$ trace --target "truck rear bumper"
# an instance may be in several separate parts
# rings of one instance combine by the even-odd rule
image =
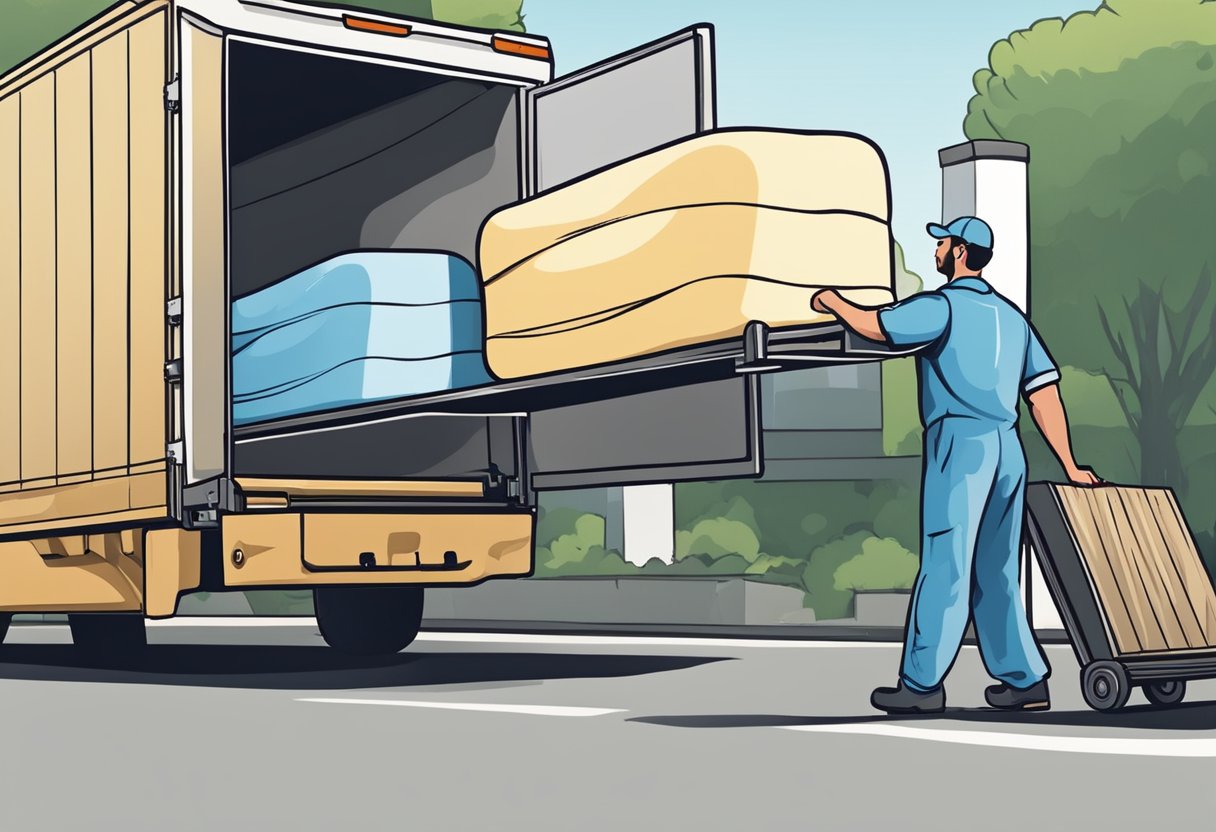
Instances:
[[[486,513],[469,511],[441,513],[286,513],[228,515],[222,521],[223,585],[232,588],[372,584],[470,585],[492,577],[522,576],[531,574],[535,515],[527,511]]]

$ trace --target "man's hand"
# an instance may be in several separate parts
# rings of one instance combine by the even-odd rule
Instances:
[[[877,310],[859,306],[848,301],[834,289],[824,289],[814,293],[809,304],[814,311],[833,315],[846,326],[866,338],[877,341],[884,341],[885,337],[878,323]]]
[[[1103,480],[1100,479],[1092,469],[1086,466],[1075,466],[1071,470],[1067,470],[1066,474],[1072,484],[1082,486],[1098,486],[1103,484]]]
[[[815,293],[812,297],[810,303],[811,309],[814,311],[827,314],[835,314],[832,304],[842,299],[838,292],[834,289],[824,289]]]

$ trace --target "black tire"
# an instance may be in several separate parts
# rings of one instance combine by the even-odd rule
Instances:
[[[1116,662],[1110,661],[1099,661],[1088,665],[1082,671],[1081,688],[1084,699],[1092,709],[1100,711],[1113,711],[1122,708],[1127,702],[1130,696],[1131,688],[1130,679],[1125,668]]]
[[[1186,682],[1182,680],[1171,680],[1147,684],[1143,686],[1144,693],[1149,702],[1158,706],[1172,706],[1180,703],[1186,695]]]
[[[354,587],[318,587],[314,591],[315,612],[321,634],[328,645],[344,652],[361,655],[391,655],[403,650],[416,638],[421,624],[424,597],[423,588],[410,586]]]
[[[90,656],[111,659],[122,659],[140,655],[147,645],[144,615],[140,613],[69,613],[68,620],[74,644],[77,650]]]

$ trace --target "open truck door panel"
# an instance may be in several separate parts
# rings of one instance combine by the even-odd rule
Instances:
[[[0,492],[0,610],[125,611],[156,617],[174,614],[179,596],[190,591],[261,587],[314,587],[322,632],[330,643],[353,649],[399,650],[416,634],[423,585],[458,585],[531,573],[536,492],[556,488],[758,475],[761,467],[758,373],[883,357],[882,348],[855,342],[834,324],[773,331],[754,323],[742,337],[579,370],[235,426],[231,377],[231,301],[337,253],[362,249],[443,249],[475,261],[479,227],[493,211],[621,160],[714,127],[712,30],[695,26],[554,81],[548,41],[534,36],[476,30],[283,0],[149,0],[119,6],[0,79],[0,149],[36,143],[31,120],[17,129],[7,117],[13,95],[31,95],[31,115],[64,56],[93,60],[93,99],[110,92],[99,70],[120,42],[143,61],[131,77],[129,141],[132,257],[140,255],[139,301],[132,259],[131,316],[115,338],[93,339],[86,354],[61,337],[59,358],[130,371],[131,387],[122,391],[124,458],[103,470],[98,461],[116,447],[94,430],[94,469],[70,472],[39,465],[38,431],[22,434],[16,486]],[[127,272],[102,238],[94,237],[92,294],[109,303],[107,279]],[[126,187],[93,194],[92,215],[103,223],[125,214]],[[39,248],[55,238],[21,226],[25,263],[54,262]],[[6,153],[0,176],[51,172],[24,169],[41,157]],[[33,188],[22,188],[22,217],[39,217]],[[98,388],[92,404],[110,403],[114,390]],[[93,166],[94,185],[119,175]]]
[[[528,95],[526,132],[528,152],[525,158],[528,196],[559,186],[610,164],[716,127],[712,27],[697,25],[529,90]]]

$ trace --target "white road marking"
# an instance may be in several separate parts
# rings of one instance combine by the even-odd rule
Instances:
[[[625,712],[625,709],[592,708],[588,707],[499,704],[455,702],[392,700],[386,699],[311,698],[297,698],[296,702],[348,705],[370,705],[503,713],[542,716],[575,717],[593,717]]]
[[[1116,755],[1201,758],[1216,757],[1216,738],[1141,738],[1064,736],[923,728],[903,725],[865,723],[794,726],[782,726],[783,730],[810,732],[879,736],[1009,749]]]

